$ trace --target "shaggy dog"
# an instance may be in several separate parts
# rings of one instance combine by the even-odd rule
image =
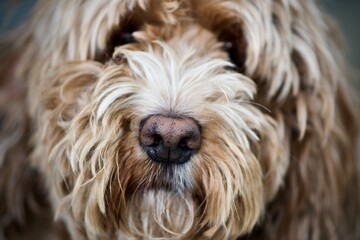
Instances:
[[[29,21],[1,41],[1,81],[0,202],[1,228],[6,236],[15,237],[22,232],[37,239],[56,238],[68,239],[199,239],[356,239],[359,197],[355,157],[358,129],[355,99],[349,88],[347,64],[344,60],[337,31],[332,21],[322,13],[312,0],[235,0],[231,1],[209,0],[114,0],[110,1],[88,0],[43,0],[38,4]]]

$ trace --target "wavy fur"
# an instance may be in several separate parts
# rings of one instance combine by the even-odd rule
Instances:
[[[0,80],[1,137],[0,142],[0,212],[2,229],[11,237],[13,225],[23,221],[25,228],[28,218],[41,219],[51,216],[55,219],[51,233],[54,238],[68,234],[73,239],[232,239],[356,239],[359,226],[359,191],[356,161],[356,145],[358,134],[357,103],[349,88],[347,67],[339,45],[336,27],[311,0],[236,1],[200,0],[173,1],[131,0],[97,1],[69,1],[39,1],[30,19],[21,27],[2,41]],[[138,143],[139,123],[151,114],[192,117],[202,126],[202,144],[199,152],[183,165],[167,167],[151,161]],[[121,38],[128,30],[136,41],[124,44]]]

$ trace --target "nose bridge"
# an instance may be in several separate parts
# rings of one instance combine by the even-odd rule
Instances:
[[[155,40],[150,44],[142,46],[141,51],[137,51],[117,50],[127,58],[127,65],[130,69],[132,73],[131,77],[135,79],[134,84],[137,89],[135,106],[143,116],[156,113],[167,114],[169,113],[179,115],[196,115],[201,109],[201,103],[207,101],[210,96],[218,96],[222,88],[211,88],[212,84],[217,83],[225,84],[226,81],[218,81],[214,80],[223,73],[223,69],[228,66],[225,62],[227,58],[219,46],[219,42],[214,34],[200,26],[189,26],[179,32],[170,38],[159,39]]]
[[[153,37],[151,44],[147,44],[141,47],[141,51],[130,51],[124,48],[118,48],[118,53],[125,57],[128,66],[133,74],[133,78],[137,80],[135,84],[140,90],[138,94],[139,98],[144,101],[149,108],[144,111],[143,104],[139,107],[143,113],[147,115],[159,112],[165,114],[169,112],[181,115],[188,115],[196,113],[198,104],[187,104],[193,102],[197,103],[201,98],[201,88],[206,88],[208,78],[213,77],[224,65],[223,61],[226,57],[220,47],[217,38],[213,33],[199,25],[195,24],[185,25],[180,24],[175,26],[174,34],[170,36],[163,36]],[[147,101],[150,97],[151,102]]]

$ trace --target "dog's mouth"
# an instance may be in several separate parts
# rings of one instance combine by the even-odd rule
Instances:
[[[166,163],[159,162],[157,163],[152,163],[157,165],[155,170],[152,174],[148,176],[148,180],[147,183],[144,183],[143,188],[145,190],[154,190],[175,191],[188,191],[192,189],[192,185],[193,180],[190,173],[191,168],[190,163],[186,163],[179,165],[170,164]]]

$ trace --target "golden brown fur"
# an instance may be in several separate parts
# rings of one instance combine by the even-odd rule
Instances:
[[[0,226],[7,236],[14,236],[14,226],[26,234],[30,222],[53,218],[53,227],[47,229],[54,238],[68,233],[72,239],[149,239],[158,237],[169,239],[290,239],[357,239],[359,235],[359,192],[356,151],[358,137],[357,102],[349,87],[347,64],[344,60],[336,27],[312,0],[232,1],[209,0],[159,1],[152,0],[74,1],[44,0],[39,2],[32,16],[24,25],[2,40],[0,65],[0,112],[1,116],[0,147]],[[202,126],[202,146],[187,164],[167,168],[150,161],[138,143],[139,124],[141,120],[152,114],[192,117]],[[125,33],[132,33],[135,41],[123,42]]]

